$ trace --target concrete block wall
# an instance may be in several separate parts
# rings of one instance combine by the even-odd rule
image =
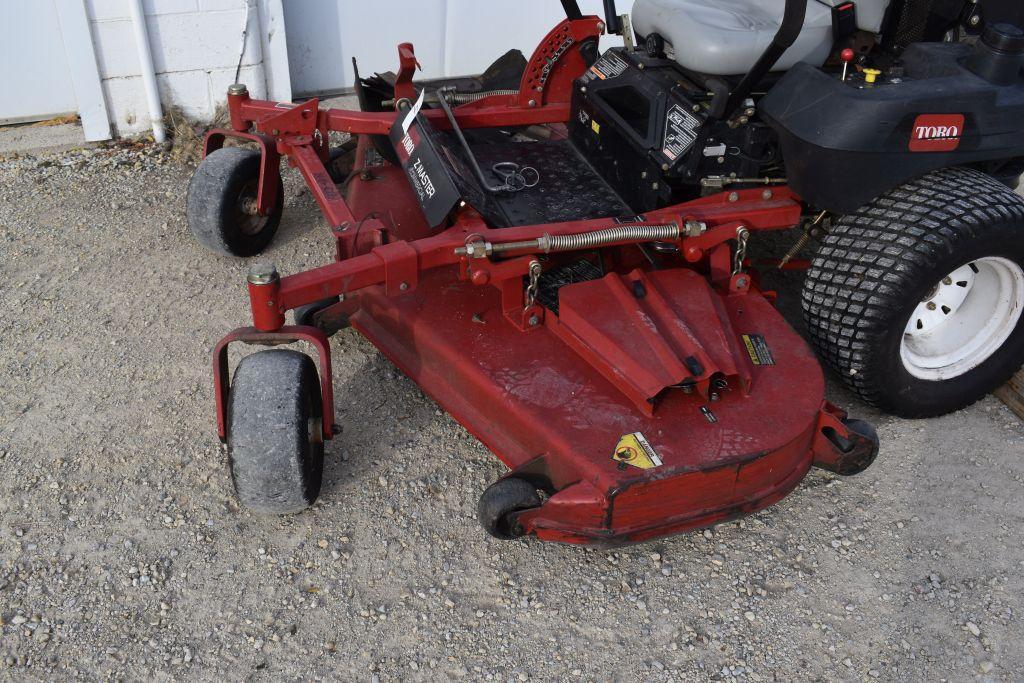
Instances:
[[[267,94],[258,0],[145,0],[144,5],[157,81],[165,108],[173,104],[192,117],[208,121],[225,98],[227,86],[236,81],[236,70],[241,66],[238,80],[247,84],[256,98]],[[115,135],[125,135],[149,130],[151,126],[127,0],[85,0],[104,94]]]

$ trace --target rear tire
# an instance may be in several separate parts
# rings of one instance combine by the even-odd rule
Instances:
[[[276,515],[303,511],[317,499],[321,488],[323,469],[323,445],[321,392],[316,366],[307,355],[291,350],[269,350],[244,357],[235,371],[228,403],[228,452],[233,484],[239,501],[248,508],[258,513]]]
[[[902,417],[919,418],[941,415],[969,406],[1007,381],[1024,362],[1024,200],[983,172],[955,167],[936,172],[902,186],[837,221],[821,245],[803,286],[803,306],[810,337],[820,354],[866,402]]]
[[[255,213],[261,158],[260,152],[236,147],[217,149],[207,155],[196,169],[189,184],[186,209],[188,225],[195,238],[204,246],[216,252],[229,256],[246,257],[261,253],[271,242],[280,224],[283,206],[283,188],[278,170],[278,195],[275,204],[267,215],[261,216]]]

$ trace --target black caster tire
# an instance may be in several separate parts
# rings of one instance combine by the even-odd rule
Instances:
[[[963,167],[935,172],[896,189],[836,221],[821,245],[804,284],[802,303],[810,337],[821,356],[864,401],[888,412],[905,418],[924,418],[946,414],[969,406],[1006,382],[1024,362],[1024,199],[984,173]]]
[[[353,137],[344,142],[340,145],[330,150],[327,170],[332,180],[336,184],[344,184],[355,168],[355,163],[357,144],[357,138]]]
[[[268,215],[260,216],[255,212],[261,158],[258,152],[236,147],[228,147],[213,151],[199,164],[189,184],[186,207],[187,219],[190,230],[199,243],[211,250],[228,256],[245,257],[259,254],[269,246],[279,227],[283,208],[283,190],[278,169],[278,195],[276,203]]]
[[[481,495],[478,505],[478,519],[488,534],[498,539],[509,540],[521,537],[525,532],[516,519],[516,513],[541,506],[541,499],[534,485],[523,479],[515,477],[506,477],[491,484]]]
[[[858,419],[848,419],[843,422],[853,437],[849,440],[836,436],[832,437],[833,442],[844,454],[839,466],[833,470],[836,474],[843,476],[853,476],[861,473],[873,464],[880,451],[880,439],[874,426],[869,422]]]
[[[320,318],[318,314],[330,307],[340,302],[340,298],[335,296],[295,308],[293,312],[294,325],[317,327],[328,336],[332,336],[342,329],[348,327],[348,317],[326,321]]]
[[[275,515],[297,513],[309,507],[318,497],[322,482],[324,453],[321,393],[316,366],[307,355],[291,350],[269,350],[244,357],[235,371],[228,402],[228,457],[234,488],[239,501],[246,507],[260,514]]]

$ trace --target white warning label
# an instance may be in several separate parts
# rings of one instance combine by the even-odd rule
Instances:
[[[665,137],[662,152],[668,159],[675,161],[685,154],[694,144],[701,126],[701,121],[679,105],[673,105],[666,115],[666,126]]]

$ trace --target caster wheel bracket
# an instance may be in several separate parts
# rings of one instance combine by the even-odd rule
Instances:
[[[880,444],[878,436],[873,426],[861,420],[849,419],[844,411],[826,403],[821,412],[818,428],[813,445],[814,466],[845,476],[849,476],[861,473],[873,463],[879,452]]]
[[[238,342],[255,345],[276,345],[304,341],[312,344],[317,351],[320,362],[319,372],[321,388],[322,406],[322,423],[323,439],[330,440],[341,431],[335,424],[333,392],[333,379],[329,341],[324,332],[314,327],[304,326],[285,326],[274,332],[262,332],[253,327],[238,328],[221,339],[215,348],[213,356],[214,386],[218,435],[223,443],[227,437],[227,409],[230,386],[230,378],[228,358],[228,348],[231,343]]]

